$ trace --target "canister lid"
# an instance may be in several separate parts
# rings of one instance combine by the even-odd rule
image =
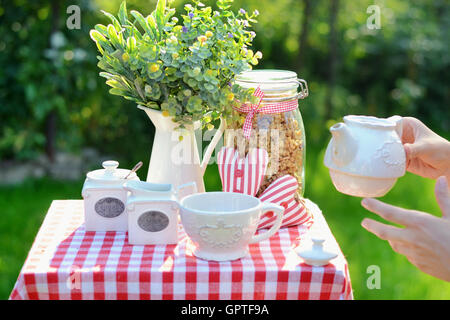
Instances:
[[[300,99],[305,98],[308,94],[308,90],[306,81],[297,78],[297,74],[295,72],[286,70],[266,69],[254,70],[244,72],[236,76],[235,83],[246,89],[259,87],[261,91],[263,91],[265,95],[263,100],[269,101],[274,100],[279,100]],[[300,92],[297,91],[300,86]]]
[[[112,183],[120,181],[123,182],[124,178],[129,174],[130,170],[126,169],[122,169],[118,168],[119,162],[112,160],[108,160],[101,163],[104,169],[100,169],[92,171],[87,174],[87,178],[91,180],[99,181],[104,182],[110,182]],[[134,172],[126,179],[134,179],[138,176]]]

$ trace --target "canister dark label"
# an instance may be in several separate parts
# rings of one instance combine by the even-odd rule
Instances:
[[[158,211],[147,211],[140,215],[137,222],[140,228],[141,228],[146,231],[151,232],[158,232],[164,230],[169,224],[169,219],[167,215],[162,212]]]
[[[96,202],[95,207],[95,212],[101,216],[108,218],[113,218],[118,216],[124,212],[125,207],[124,203],[120,200],[116,198],[111,197],[107,197],[101,199]]]

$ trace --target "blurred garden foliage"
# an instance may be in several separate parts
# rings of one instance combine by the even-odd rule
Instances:
[[[256,9],[260,12],[259,23],[254,26],[257,34],[253,49],[262,51],[264,56],[258,68],[274,68],[294,70],[309,83],[310,96],[300,104],[305,123],[308,143],[324,144],[329,136],[326,130],[330,123],[349,113],[383,116],[395,114],[416,116],[440,133],[448,132],[450,115],[449,65],[450,49],[448,32],[450,25],[449,7],[445,0],[428,1],[420,0],[411,2],[402,0],[381,1],[317,0],[235,0],[235,9],[244,8],[251,12]],[[132,103],[110,95],[98,72],[95,44],[89,39],[89,30],[97,23],[110,23],[100,10],[117,13],[121,0],[69,1],[49,1],[1,0],[0,8],[0,159],[29,159],[44,151],[51,156],[55,149],[75,151],[84,146],[93,146],[104,152],[111,152],[127,155],[138,145],[150,148],[152,134],[148,120]],[[365,23],[370,15],[366,9],[373,4],[380,6],[382,28],[370,30]],[[81,8],[81,29],[67,29],[66,20],[72,15],[65,10],[74,3]],[[149,14],[155,6],[156,1],[130,0],[127,7]],[[172,4],[180,13],[186,1],[175,0]],[[214,1],[203,1],[209,5],[214,5]]]

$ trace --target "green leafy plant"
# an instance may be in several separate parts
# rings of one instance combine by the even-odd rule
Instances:
[[[186,12],[179,18],[175,17],[175,10],[166,4],[166,0],[159,0],[155,10],[145,18],[140,12],[132,10],[128,15],[125,1],[121,5],[117,16],[103,12],[112,22],[108,26],[97,24],[89,34],[96,43],[100,53],[98,67],[105,71],[99,74],[106,78],[112,94],[119,95],[140,105],[159,110],[182,126],[199,120],[209,128],[213,127],[211,122],[222,116],[230,115],[231,106],[238,101],[247,101],[252,99],[252,90],[245,90],[236,85],[231,85],[235,75],[250,69],[263,55],[259,52],[254,53],[250,48],[255,32],[248,30],[258,14],[256,10],[250,16],[243,8],[236,13],[230,10],[233,0],[217,0],[217,12],[196,0],[184,6]]]

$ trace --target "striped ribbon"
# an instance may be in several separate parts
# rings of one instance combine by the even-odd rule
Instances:
[[[223,191],[228,192],[235,192],[247,194],[253,196],[257,194],[264,177],[268,163],[268,155],[266,149],[254,148],[250,150],[245,158],[240,158],[237,150],[230,147],[223,147],[218,154],[218,163],[219,173],[221,178]],[[298,187],[298,183],[296,179],[288,174],[277,179],[269,185],[259,197],[261,201],[274,203],[283,206],[285,209],[283,216],[282,227],[292,226],[302,224],[309,226],[312,222],[312,216],[305,208],[302,202],[296,200],[294,197]],[[258,229],[265,228],[269,228],[275,223],[276,217],[272,212],[266,212],[260,219]]]
[[[238,107],[232,107],[238,111],[247,114],[245,121],[243,125],[244,137],[248,140],[250,136],[252,128],[252,121],[256,113],[271,114],[292,111],[298,108],[298,100],[295,99],[293,100],[261,105],[262,100],[264,96],[264,92],[260,90],[260,87],[257,87],[252,95],[259,98],[258,102],[255,104],[243,104]]]

